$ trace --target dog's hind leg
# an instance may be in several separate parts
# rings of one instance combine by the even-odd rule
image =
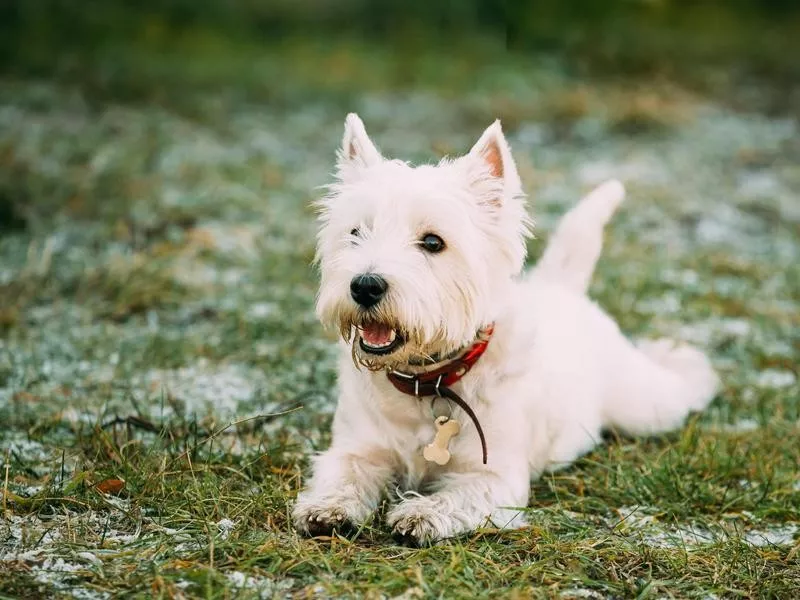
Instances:
[[[587,195],[561,219],[547,246],[543,255],[536,265],[535,271],[539,276],[562,285],[578,293],[582,294],[586,292],[602,249],[604,227],[624,198],[625,192],[623,185],[619,181],[611,180],[600,185]]]
[[[610,348],[609,358],[613,363],[613,372],[603,407],[604,427],[617,429],[631,435],[647,435],[667,431],[679,427],[690,412],[702,410],[711,402],[718,388],[719,380],[707,356],[696,348],[666,339],[641,341],[635,346],[626,339],[620,339],[615,348]]]

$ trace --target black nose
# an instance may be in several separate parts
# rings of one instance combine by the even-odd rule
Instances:
[[[369,308],[378,303],[385,293],[388,288],[388,284],[381,276],[371,273],[358,275],[351,280],[350,289],[353,300],[364,308]]]

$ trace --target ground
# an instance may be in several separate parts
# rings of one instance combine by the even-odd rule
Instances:
[[[800,382],[800,134],[796,112],[774,109],[773,88],[738,84],[723,93],[664,78],[579,77],[557,59],[442,51],[399,67],[391,53],[359,44],[315,45],[311,43],[229,55],[215,45],[209,55],[134,56],[122,90],[117,70],[98,68],[96,79],[6,77],[0,86],[0,485],[0,595],[12,597],[333,597],[347,595],[405,598],[428,597],[797,597],[800,593]],[[614,437],[572,467],[533,483],[527,529],[509,532],[486,529],[460,540],[421,550],[396,546],[379,520],[352,538],[301,539],[287,517],[312,453],[327,446],[335,393],[333,343],[315,320],[314,217],[310,204],[329,180],[345,113],[358,110],[383,152],[421,162],[466,150],[496,115],[502,117],[538,224],[529,259],[534,262],[557,218],[591,186],[613,176],[628,183],[628,200],[612,224],[591,293],[631,335],[674,336],[706,347],[723,377],[724,387],[708,411],[674,435],[638,441]]]

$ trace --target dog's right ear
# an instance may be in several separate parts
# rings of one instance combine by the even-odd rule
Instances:
[[[338,155],[338,166],[341,176],[352,168],[365,168],[380,163],[383,159],[380,153],[367,134],[363,123],[356,113],[351,113],[346,116],[344,134],[341,148]]]

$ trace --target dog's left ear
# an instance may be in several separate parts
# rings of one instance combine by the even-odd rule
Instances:
[[[467,168],[467,176],[477,203],[496,218],[496,222],[501,225],[496,243],[507,259],[512,273],[517,275],[522,268],[526,253],[525,238],[531,235],[532,222],[526,212],[522,186],[512,154],[501,127],[500,121],[496,120],[484,132],[468,154],[460,159]]]
[[[367,134],[363,123],[356,113],[349,113],[346,118],[344,135],[338,157],[338,165],[341,176],[351,168],[364,168],[380,163],[383,159],[380,153]]]
[[[517,178],[516,168],[512,157],[510,148],[503,133],[499,119],[486,129],[477,142],[469,152],[469,156],[482,160],[488,168],[491,176],[505,180]]]
[[[499,178],[504,178],[506,164],[510,158],[510,150],[503,134],[501,125],[499,119],[486,129],[478,141],[472,148],[469,153],[470,156],[481,159],[489,169],[489,174],[494,177]]]

